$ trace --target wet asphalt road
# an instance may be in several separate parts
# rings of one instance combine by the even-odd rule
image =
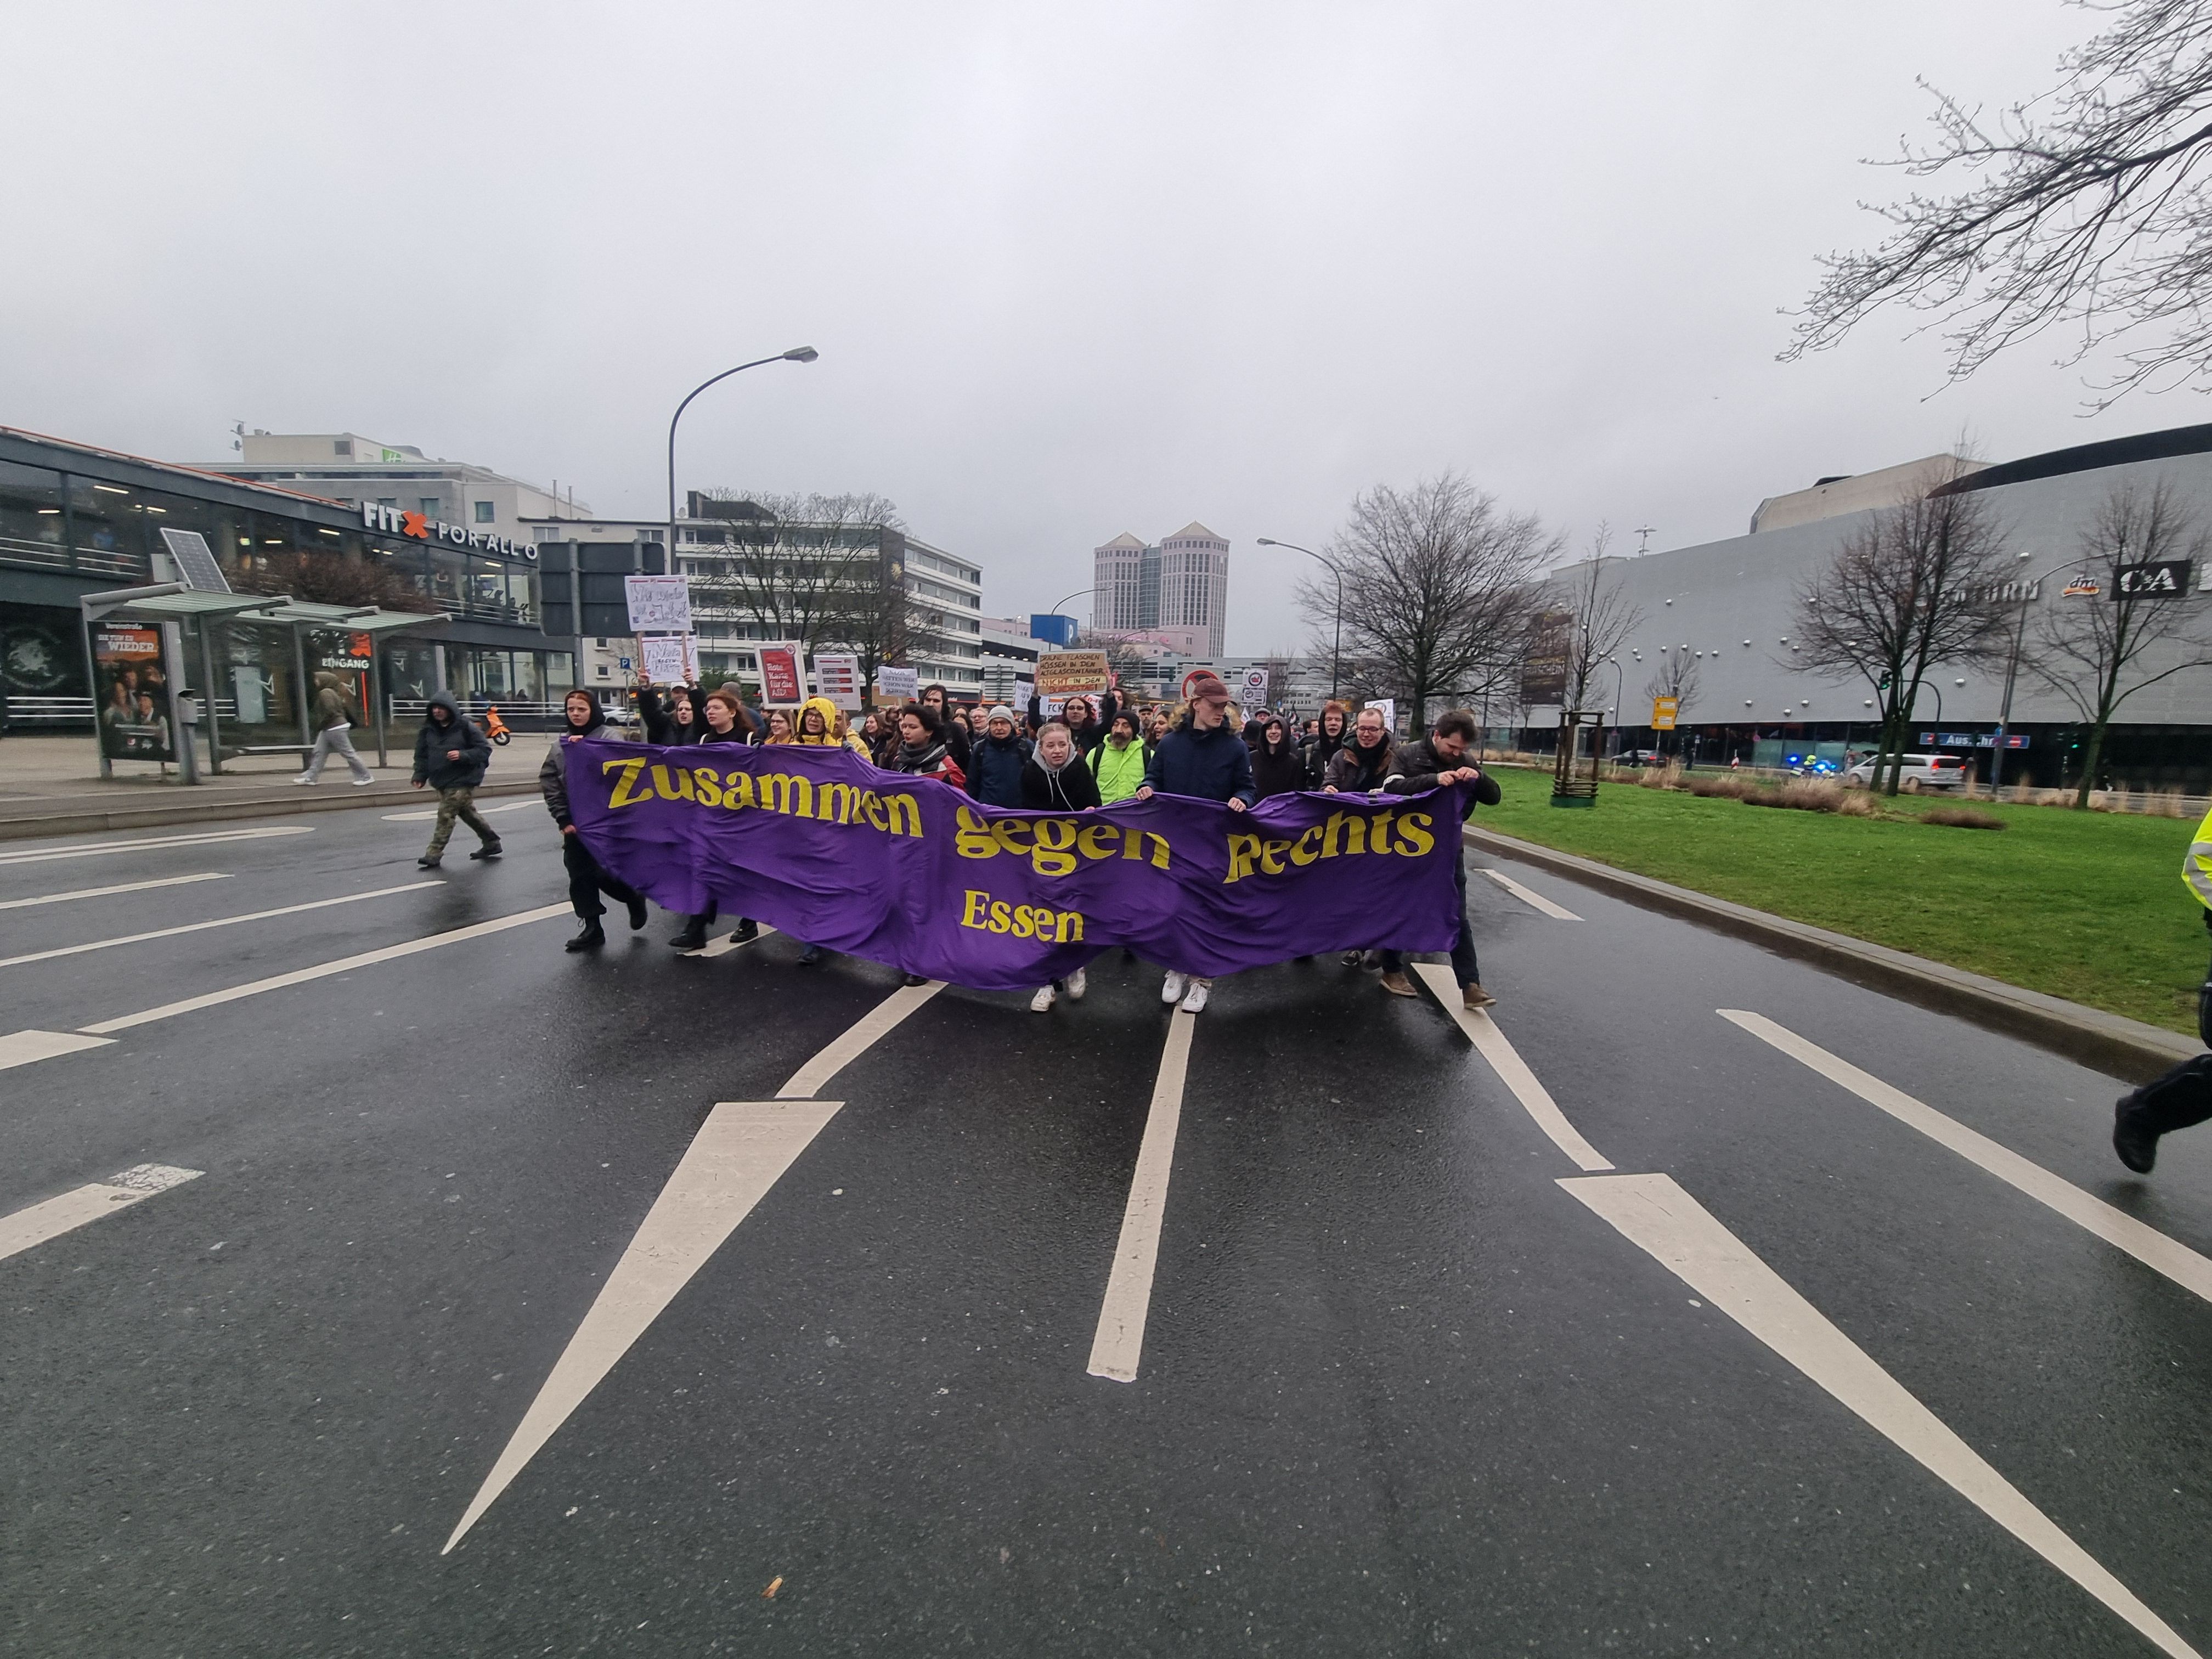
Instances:
[[[596,957],[564,955],[560,916],[114,1031],[112,1044],[0,1071],[0,1218],[143,1163],[202,1175],[0,1260],[0,1650],[28,1654],[2152,1654],[2154,1644],[1559,1183],[1581,1175],[1435,1000],[1396,1001],[1331,958],[1224,979],[1195,1027],[1137,1381],[1086,1370],[1168,1030],[1154,969],[1108,952],[1085,1001],[1035,1016],[1022,997],[944,990],[840,1071],[822,1094],[845,1103],[449,1553],[440,1552],[718,1102],[761,1102],[898,988],[894,971],[846,957],[803,969],[781,936],[711,960],[679,958],[659,914]],[[2112,1079],[1523,867],[1505,872],[1581,918],[1550,918],[1478,874],[1470,894],[1498,1025],[1569,1120],[1620,1171],[1666,1175],[2189,1644],[2210,1646],[2212,1310],[2201,1297],[1719,1016],[1756,1011],[2198,1252],[2212,1255],[2212,1133],[2172,1138],[2153,1178],[2128,1176],[2108,1151]],[[495,817],[513,851],[489,866],[449,850],[441,885],[0,969],[0,1034],[94,1024],[562,900],[556,842],[535,801]],[[206,872],[226,878],[0,911],[0,957],[412,884],[425,826],[368,810],[269,822],[299,833],[40,860],[0,845],[0,902]],[[85,837],[62,851],[251,826]]]

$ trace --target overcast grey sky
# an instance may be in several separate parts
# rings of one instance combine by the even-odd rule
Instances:
[[[1991,104],[2039,89],[2092,17],[2047,0],[1630,4],[119,4],[11,5],[6,258],[0,260],[0,422],[180,461],[219,459],[233,419],[275,431],[348,429],[568,487],[610,514],[660,512],[667,414],[690,386],[736,361],[810,343],[820,362],[762,368],[708,393],[684,419],[678,484],[884,492],[920,536],[980,560],[994,611],[1025,613],[1090,580],[1090,548],[1125,529],[1154,539],[1197,518],[1233,541],[1229,648],[1258,653],[1307,637],[1289,590],[1303,560],[1253,545],[1259,535],[1322,545],[1358,489],[1453,467],[1583,543],[1596,522],[1656,526],[1655,550],[1740,532],[1760,497],[1945,448],[1966,429],[1990,459],[2211,417],[2194,393],[2137,399],[2083,421],[2080,376],[2034,348],[1963,387],[1943,392],[1940,351],[1898,319],[1806,365],[1774,362],[1821,251],[1875,234],[1855,204],[1901,181],[1857,164],[1923,125],[1916,75]]]

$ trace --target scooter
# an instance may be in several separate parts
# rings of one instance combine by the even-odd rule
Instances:
[[[495,706],[487,707],[483,725],[484,732],[491,743],[500,746],[505,746],[509,744],[512,735],[511,731],[501,720]]]

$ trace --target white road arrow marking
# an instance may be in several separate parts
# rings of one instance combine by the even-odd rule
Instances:
[[[1412,967],[1540,1127],[1570,1159],[1585,1171],[1613,1170],[1613,1167],[1577,1131],[1486,1010],[1466,1010],[1461,989],[1449,968],[1434,963],[1413,963]]]
[[[128,1168],[102,1182],[90,1183],[0,1218],[0,1261],[137,1203],[155,1194],[199,1177],[204,1171],[149,1164]]]
[[[202,872],[149,880],[104,886],[0,902],[0,910],[33,907],[231,878],[228,872]]]
[[[2197,1659],[2191,1647],[1953,1431],[1671,1179],[1660,1174],[1565,1178],[1560,1185],[1728,1316],[2175,1659]]]
[[[0,1036],[0,1069],[9,1069],[63,1055],[112,1044],[113,1038],[81,1033],[24,1030]]]
[[[1486,868],[1482,872],[1523,902],[1544,914],[1555,919],[1579,922],[1583,918],[1523,885],[1498,869]]]
[[[933,981],[917,987],[902,987],[801,1067],[778,1091],[778,1099],[803,1098],[813,1096],[838,1073],[945,988],[945,981]]]
[[[1869,1102],[2200,1297],[2212,1301],[2212,1261],[2128,1214],[2097,1199],[2008,1148],[1970,1128],[1759,1013],[1723,1008],[1721,1016]]]

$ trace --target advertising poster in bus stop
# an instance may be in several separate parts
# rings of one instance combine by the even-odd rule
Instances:
[[[102,753],[109,758],[174,762],[176,756],[167,712],[167,688],[162,667],[162,639],[160,626],[97,623],[92,630],[99,734]]]

